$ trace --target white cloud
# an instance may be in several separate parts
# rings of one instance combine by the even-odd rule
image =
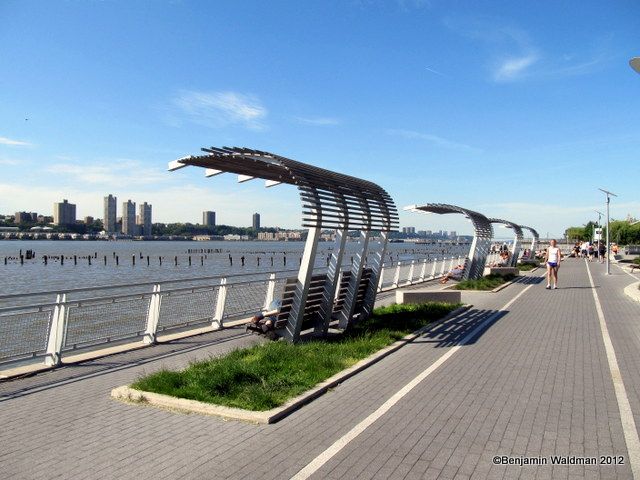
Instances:
[[[263,122],[269,112],[256,96],[230,91],[208,92],[201,91],[183,90],[173,99],[173,104],[178,108],[180,112],[188,117],[191,122],[214,128],[219,128],[231,125],[240,125],[250,129],[258,130],[266,128]]]
[[[493,76],[494,80],[499,82],[515,80],[522,77],[526,74],[528,69],[538,61],[538,56],[534,53],[529,53],[522,56],[508,58],[499,63],[499,64],[494,71]]]
[[[502,19],[486,16],[449,16],[444,19],[444,25],[454,32],[477,42],[483,47],[488,58],[485,62],[490,72],[491,80],[497,82],[509,82],[527,79],[536,79],[549,80],[592,73],[602,67],[610,56],[610,36],[596,39],[590,53],[563,52],[543,52],[525,30],[509,24]]]
[[[477,153],[482,150],[468,145],[449,140],[445,138],[436,135],[425,133],[410,130],[396,129],[387,129],[386,134],[398,136],[408,139],[417,139],[426,141],[434,145],[439,147]]]
[[[5,137],[0,137],[0,145],[15,146],[32,146],[32,144],[28,142],[12,139]]]
[[[99,163],[91,164],[61,163],[54,164],[45,169],[50,173],[59,175],[58,182],[62,182],[88,184],[109,187],[135,185],[146,185],[157,184],[168,180],[168,174],[159,168],[152,168],[146,167],[136,160],[122,159],[105,159]]]
[[[0,165],[4,165],[9,166],[17,165],[21,163],[19,160],[10,158],[0,158]]]
[[[294,117],[297,122],[304,124],[318,126],[333,126],[341,124],[341,120],[336,118],[328,117]]]

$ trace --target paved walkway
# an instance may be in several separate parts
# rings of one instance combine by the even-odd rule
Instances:
[[[111,388],[131,382],[140,375],[162,367],[179,368],[192,360],[258,341],[232,329],[136,352],[122,354],[0,384],[0,477],[10,479],[82,478],[87,479],[127,479],[310,478],[316,479],[361,478],[524,479],[633,478],[631,462],[639,453],[633,443],[640,417],[640,306],[621,292],[634,279],[614,265],[611,276],[603,276],[604,265],[569,259],[562,265],[560,290],[546,291],[539,271],[497,293],[464,293],[464,300],[475,305],[470,311],[443,324],[275,425],[260,426],[119,403],[108,398]],[[520,466],[493,465],[493,456],[550,458],[554,456],[623,456],[624,465]],[[603,318],[620,372],[611,373],[611,355],[603,336]],[[621,384],[629,407],[626,411],[620,391]],[[601,319],[593,291],[601,304]],[[596,287],[591,286],[588,268]]]

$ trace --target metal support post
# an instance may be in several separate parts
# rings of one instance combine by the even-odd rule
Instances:
[[[269,276],[266,295],[263,310],[267,310],[274,299],[276,280],[276,274],[272,272]]]
[[[437,264],[437,259],[436,257],[433,261],[433,266],[430,278],[432,279],[436,278]]]
[[[55,366],[61,364],[61,352],[64,341],[64,335],[66,328],[67,313],[66,302],[66,293],[56,295],[56,305],[53,310],[52,315],[46,353],[45,362],[46,366]]]
[[[339,327],[346,330],[351,324],[355,310],[360,282],[361,280],[365,257],[367,253],[371,231],[360,231],[360,242],[361,247],[360,251],[356,256],[352,270],[344,305],[340,313],[339,322]]]
[[[362,310],[363,317],[368,317],[372,312],[374,308],[377,290],[381,288],[383,276],[383,264],[387,249],[388,243],[388,232],[380,232],[381,246],[375,253],[374,251],[372,262],[370,263],[372,272],[371,273],[370,282],[368,286]]]
[[[308,295],[314,267],[318,244],[321,232],[320,227],[309,227],[308,234],[303,254],[301,259],[293,301],[284,334],[285,338],[289,341],[296,342],[299,340]]]
[[[156,341],[161,302],[160,284],[153,285],[153,293],[150,300],[147,316],[146,329],[144,334],[143,341],[146,344],[154,344]]]
[[[424,282],[425,280],[426,271],[427,265],[427,259],[423,259],[419,278],[419,282]]]
[[[443,257],[442,259],[442,263],[441,267],[440,276],[442,276],[445,274],[446,268],[446,257]]]
[[[340,278],[340,273],[346,242],[348,235],[348,230],[342,229],[336,231],[336,237],[335,246],[331,256],[324,288],[322,303],[320,309],[320,317],[314,328],[315,332],[324,335],[328,332],[329,325],[332,316],[335,303],[336,293]]]
[[[451,271],[453,268],[454,260],[455,260],[453,256],[452,255],[450,262],[448,271]]]
[[[394,277],[393,284],[394,288],[398,288],[399,287],[399,283],[400,271],[402,262],[400,261],[398,261]]]
[[[215,311],[214,316],[212,320],[212,327],[219,329],[223,329],[223,321],[225,309],[227,293],[227,278],[222,278],[219,285]]]
[[[410,266],[408,278],[408,282],[406,282],[410,285],[413,284],[413,278],[415,267],[415,260],[412,260]]]

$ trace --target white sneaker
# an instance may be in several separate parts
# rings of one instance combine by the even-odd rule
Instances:
[[[558,289],[557,285],[555,285],[554,284],[553,289]]]

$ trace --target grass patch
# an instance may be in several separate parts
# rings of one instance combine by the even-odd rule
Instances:
[[[130,386],[137,389],[231,407],[257,411],[262,411],[277,407],[314,386],[410,333],[444,316],[460,305],[435,302],[424,304],[396,305],[376,309],[370,318],[358,324],[348,332],[330,339],[309,341],[294,345],[283,341],[273,342],[236,350],[224,356],[193,363],[183,371],[163,370],[140,379]]]
[[[502,276],[501,275],[491,274],[478,279],[471,279],[462,281],[455,285],[454,289],[465,290],[492,290],[505,283],[514,279],[516,275],[510,274]]]
[[[520,271],[530,271],[538,267],[539,265],[531,263],[521,263],[523,264],[518,264],[517,267],[519,270]]]

